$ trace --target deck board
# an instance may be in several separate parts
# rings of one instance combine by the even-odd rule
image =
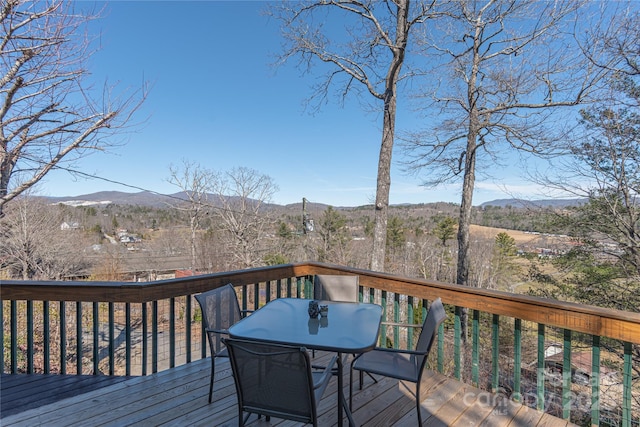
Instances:
[[[229,363],[223,358],[217,365],[213,403],[207,404],[210,362],[206,359],[143,377],[87,377],[49,375],[46,379],[28,375],[3,375],[1,386],[2,411],[0,423],[4,426],[188,426],[238,426],[235,389]],[[485,425],[494,427],[503,426],[568,426],[567,422],[512,402],[508,404],[495,404],[500,400],[471,386],[429,371],[423,378],[421,411],[424,426],[468,426]],[[359,390],[356,378],[354,382],[354,418],[359,425],[374,426],[415,426],[417,422],[413,384],[379,377],[377,384],[365,376],[364,388]],[[336,406],[337,382],[334,378],[330,383],[323,398],[318,404],[319,426],[335,426],[337,422]],[[252,427],[277,426],[281,427],[298,426],[299,423],[271,418],[269,423],[252,415],[248,424]],[[346,372],[344,379],[347,400],[349,379]],[[320,364],[327,355],[319,354],[317,359]],[[39,394],[48,395],[39,399]],[[55,394],[56,387],[61,393]]]

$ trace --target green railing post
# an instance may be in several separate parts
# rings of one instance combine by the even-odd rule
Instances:
[[[454,332],[454,375],[456,379],[461,380],[461,314],[462,308],[456,305],[455,309]]]

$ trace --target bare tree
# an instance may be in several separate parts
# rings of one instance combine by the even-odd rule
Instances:
[[[428,75],[446,76],[441,79],[433,79],[434,85],[426,91],[433,98],[439,126],[408,141],[406,147],[411,157],[407,165],[411,171],[429,171],[424,183],[431,185],[462,179],[462,193],[457,236],[459,250],[456,283],[464,285],[474,285],[469,281],[470,263],[470,228],[473,195],[478,162],[486,167],[498,163],[504,151],[511,149],[538,154],[552,150],[554,141],[548,128],[559,123],[554,118],[557,108],[574,106],[586,100],[602,77],[603,72],[587,62],[575,44],[572,49],[573,34],[563,32],[565,28],[574,28],[580,2],[568,1],[550,2],[503,0],[456,1],[457,10],[438,22],[439,26],[430,36],[429,51],[435,67]]]
[[[82,231],[78,229],[62,230],[61,226],[63,219],[57,207],[47,205],[39,199],[21,196],[9,206],[4,217],[0,219],[0,268],[10,272],[11,277],[18,277],[24,280],[32,279],[47,280],[61,280],[69,276],[85,273],[88,269],[89,264],[78,250],[86,243]]]
[[[378,165],[371,269],[384,271],[390,186],[391,182],[390,171],[395,132],[398,84],[402,77],[402,71],[412,29],[431,17],[434,2],[402,0],[371,1],[355,1],[324,0],[301,2],[285,2],[278,8],[273,10],[273,14],[283,21],[283,35],[287,43],[282,59],[286,60],[295,56],[299,57],[302,65],[309,71],[315,61],[329,66],[323,81],[315,87],[312,99],[326,100],[332,86],[336,86],[343,101],[353,92],[359,96],[363,91],[382,103],[372,109],[382,114],[382,135]],[[340,21],[345,33],[339,34],[335,25],[322,25],[326,18],[323,13],[331,19]]]
[[[0,72],[0,216],[7,203],[33,186],[53,169],[65,167],[68,171],[75,161],[93,152],[106,150],[118,143],[109,137],[122,130],[145,98],[144,89],[121,98],[113,94],[114,87],[104,86],[98,100],[93,98],[96,92],[87,82],[89,74],[85,64],[91,55],[91,42],[83,32],[87,23],[97,15],[76,13],[73,9],[76,2],[59,0],[44,2],[25,0],[5,0],[0,9],[0,55],[3,66]]]
[[[216,207],[214,211],[221,220],[221,227],[226,238],[226,242],[234,260],[233,267],[240,268],[256,267],[262,263],[261,249],[265,246],[267,234],[275,230],[275,222],[270,216],[266,203],[270,202],[273,194],[279,190],[272,178],[253,169],[243,167],[239,167],[219,175],[213,186],[213,191],[217,199]]]
[[[170,176],[168,182],[180,188],[187,199],[187,203],[172,203],[173,208],[187,212],[189,216],[189,223],[191,235],[190,240],[191,266],[191,270],[194,274],[198,267],[197,258],[197,235],[200,228],[200,223],[203,216],[208,214],[210,209],[209,197],[218,179],[216,173],[193,162],[183,160],[181,167],[170,165]]]

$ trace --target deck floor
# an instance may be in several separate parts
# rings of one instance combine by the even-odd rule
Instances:
[[[229,363],[223,358],[217,364],[213,403],[207,404],[210,361],[205,359],[148,376],[110,379],[102,377],[68,379],[69,376],[22,375],[2,376],[1,391],[2,409],[0,425],[7,426],[238,426],[235,389]],[[430,372],[424,374],[422,407],[423,426],[568,426],[568,422],[497,397],[455,380]],[[417,421],[412,384],[380,377],[377,384],[365,376],[365,385],[361,391],[354,383],[354,418],[357,424],[365,426],[415,426]],[[337,425],[336,397],[337,380],[333,378],[318,406],[320,427]],[[284,427],[300,424],[272,418],[270,423],[252,416],[247,425],[256,426],[278,425]],[[58,393],[50,393],[52,382],[58,380]],[[345,394],[348,398],[348,371],[345,377]],[[316,358],[320,364],[324,356],[320,355]]]

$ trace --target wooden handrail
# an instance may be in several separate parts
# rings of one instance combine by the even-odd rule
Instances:
[[[360,285],[430,300],[440,297],[444,303],[469,308],[594,335],[640,344],[640,314],[580,304],[559,301],[492,290],[474,288],[440,282],[409,278],[378,272],[322,263],[309,262],[289,264],[142,283],[120,282],[48,282],[0,281],[0,288],[2,300],[30,300],[118,302],[139,303],[197,293],[231,283],[237,286],[286,278],[320,274],[351,274],[359,276]]]

